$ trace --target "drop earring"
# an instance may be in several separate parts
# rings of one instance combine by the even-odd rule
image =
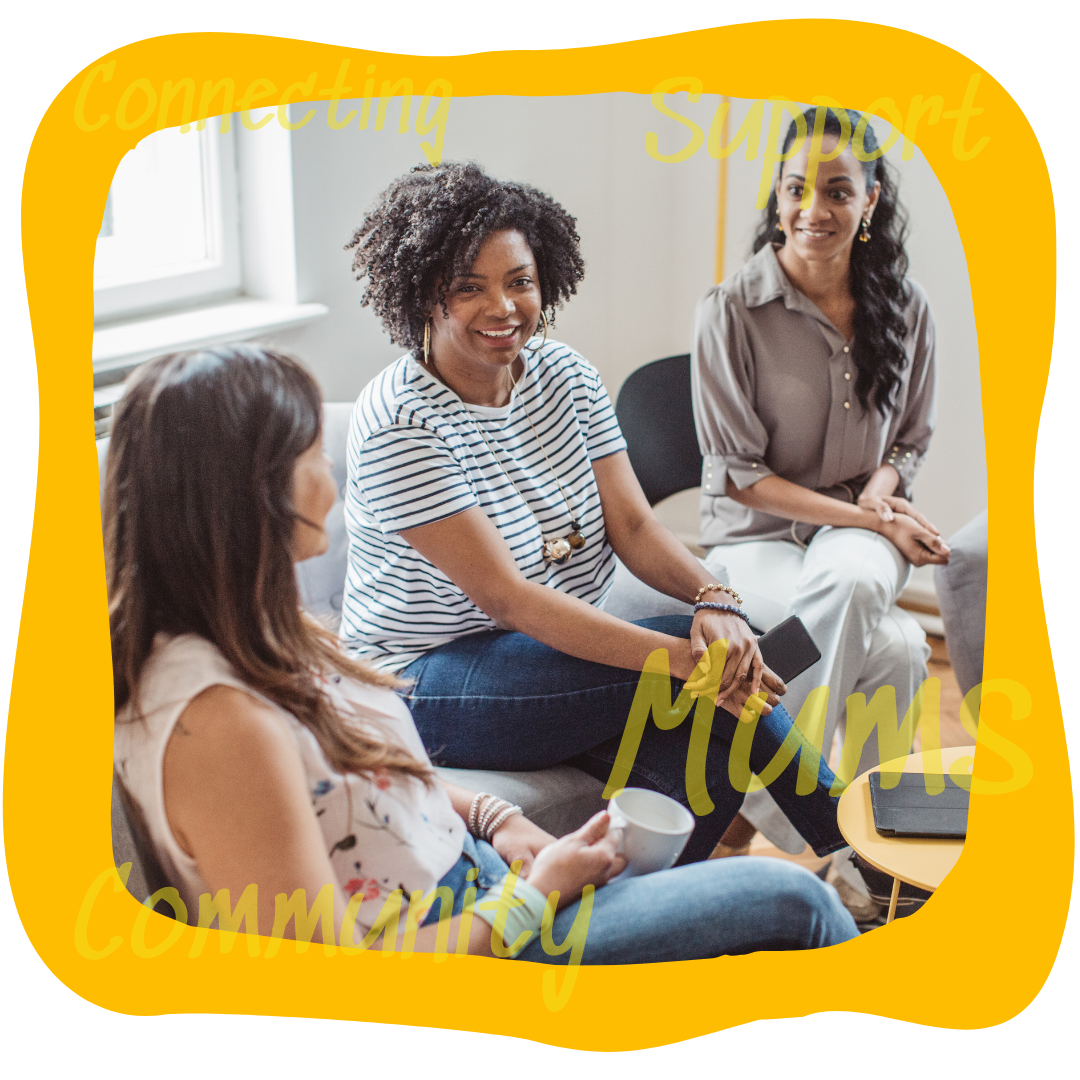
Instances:
[[[533,349],[528,350],[530,355],[534,355],[546,344],[548,332],[548,325],[544,311],[541,308],[540,319],[543,325],[543,339],[540,345]]]
[[[863,242],[867,242],[871,239],[871,235],[868,229],[870,222],[869,217],[862,219],[862,225],[860,233],[858,235],[858,239]]]

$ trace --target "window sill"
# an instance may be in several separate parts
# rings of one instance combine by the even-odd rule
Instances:
[[[123,377],[138,364],[163,353],[189,348],[246,341],[273,332],[306,324],[327,314],[329,308],[319,303],[298,304],[252,299],[242,299],[183,312],[141,318],[96,329],[93,337],[94,403],[95,429],[98,439],[108,434],[113,406],[124,394]]]
[[[132,320],[95,329],[92,354],[94,375],[129,368],[164,352],[200,346],[240,342],[272,332],[302,325],[328,314],[328,307],[317,303],[286,303],[255,299],[239,299],[229,302],[182,312]],[[101,391],[110,390],[118,397],[113,387],[101,387]],[[95,391],[95,406],[100,405]]]

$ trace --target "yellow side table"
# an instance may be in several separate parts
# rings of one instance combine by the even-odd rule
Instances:
[[[869,777],[872,772],[926,772],[926,754],[920,753],[884,763],[858,776],[840,797],[838,809],[838,826],[849,845],[872,866],[894,878],[886,922],[894,921],[901,881],[927,891],[935,891],[955,864],[963,848],[964,840],[889,837],[878,834],[874,824]],[[953,762],[965,756],[974,757],[975,746],[943,748],[940,752],[941,769],[947,774]],[[938,766],[936,758],[930,766],[935,772]]]

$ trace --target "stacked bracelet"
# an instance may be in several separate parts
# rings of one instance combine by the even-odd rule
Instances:
[[[522,808],[492,794],[482,792],[475,795],[470,807],[467,823],[468,830],[473,837],[490,842],[497,830],[512,816],[523,813]]]
[[[703,594],[710,591],[720,591],[725,592],[731,595],[737,604],[742,605],[742,600],[735,590],[728,585],[717,583],[710,583],[701,587],[698,591],[695,600],[695,604],[700,603]]]
[[[736,615],[749,625],[749,618],[744,611],[731,605],[708,602],[698,602],[694,607],[695,614],[699,611],[705,609],[711,609]]]

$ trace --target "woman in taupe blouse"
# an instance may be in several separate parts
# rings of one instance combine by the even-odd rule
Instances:
[[[815,686],[830,687],[822,750],[827,756],[848,695],[893,685],[900,719],[927,674],[925,637],[915,620],[894,605],[914,565],[948,562],[948,549],[935,527],[910,504],[911,483],[933,434],[935,388],[933,320],[922,288],[905,277],[904,217],[883,160],[861,161],[877,148],[872,129],[856,134],[861,114],[826,112],[822,152],[826,157],[843,140],[846,148],[832,160],[819,161],[807,206],[803,206],[816,109],[805,114],[807,136],[801,151],[783,164],[749,263],[702,298],[695,317],[693,372],[695,420],[704,458],[702,482],[702,543],[711,548],[705,564],[718,573],[726,567],[734,584],[780,602],[804,621],[823,658],[790,685],[784,704],[795,717]],[[783,845],[801,849],[801,842],[764,791],[749,796],[742,813]],[[876,762],[876,738],[861,756],[852,745],[840,773],[848,780]],[[724,840],[736,848],[754,832],[737,821]],[[783,148],[789,152],[799,134],[793,122]]]

